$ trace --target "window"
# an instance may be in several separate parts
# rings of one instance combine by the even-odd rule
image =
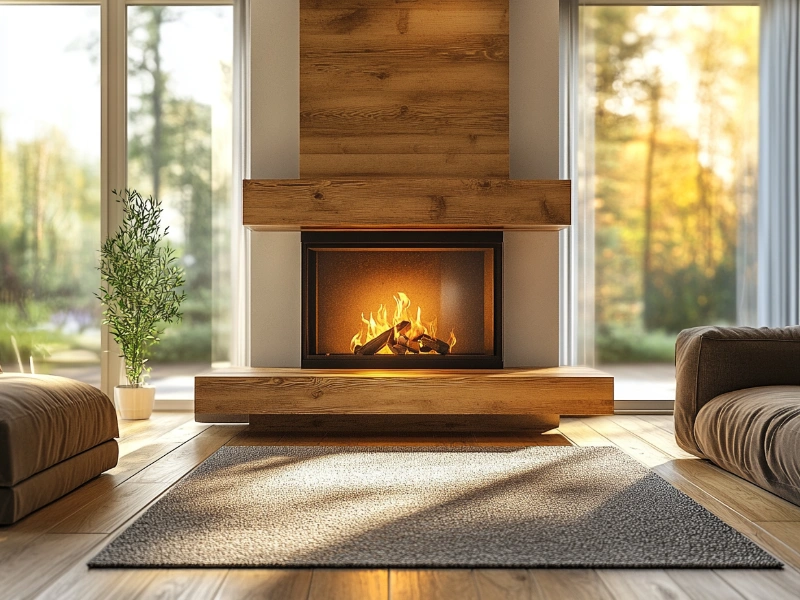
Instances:
[[[578,142],[581,153],[577,181],[582,200],[594,214],[594,364],[615,375],[617,400],[674,400],[674,338],[681,329],[701,325],[751,324],[755,317],[756,182],[758,145],[758,82],[759,10],[757,6],[605,6],[581,6],[579,14],[579,109],[584,127]]]
[[[164,206],[163,222],[170,227],[169,242],[176,249],[186,276],[182,323],[168,327],[159,344],[153,347],[149,361],[151,379],[159,399],[184,399],[193,397],[193,375],[229,360],[231,211],[232,187],[232,6],[129,6],[127,12],[127,130],[128,186],[161,199]]]
[[[100,127],[101,79],[99,55],[100,6],[4,6],[0,6],[0,365],[6,371],[33,371],[67,376],[100,386],[101,309],[93,294],[99,285],[97,254],[101,237],[101,138]]]
[[[169,226],[168,242],[176,249],[186,273],[184,321],[169,328],[150,355],[151,381],[157,387],[157,399],[192,399],[194,373],[228,362],[231,350],[231,247],[235,245],[233,173],[233,1],[101,2],[73,5],[55,0],[46,4],[0,5],[0,365],[8,371],[36,369],[89,381],[110,393],[121,371],[117,352],[101,324],[101,307],[94,295],[99,286],[98,251],[103,237],[115,229],[121,216],[110,190],[128,188],[162,199],[164,206],[163,224]]]

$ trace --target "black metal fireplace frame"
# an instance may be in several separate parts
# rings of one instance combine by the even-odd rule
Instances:
[[[302,257],[302,342],[301,368],[314,369],[503,369],[502,348],[502,265],[503,233],[499,231],[420,231],[310,231],[301,233]],[[493,249],[494,310],[493,315],[494,355],[488,355],[386,355],[326,355],[312,354],[311,350],[315,348],[316,322],[316,281],[314,275],[316,271],[315,255],[311,250],[321,248],[360,248],[370,249],[381,248],[489,248]]]

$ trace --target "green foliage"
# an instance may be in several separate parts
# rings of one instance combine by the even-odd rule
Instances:
[[[650,331],[646,332],[640,329],[621,327],[609,327],[598,330],[595,340],[597,361],[601,364],[620,363],[643,363],[674,362],[675,334],[666,333],[662,331]]]
[[[176,329],[166,332],[158,345],[152,348],[151,357],[154,363],[183,363],[187,362],[208,363],[211,350],[210,346],[212,333],[211,321],[183,324],[179,331]]]
[[[50,311],[40,303],[28,303],[23,311],[17,305],[0,303],[0,363],[10,367],[16,364],[17,359],[16,354],[18,351],[25,367],[29,357],[33,357],[37,362],[47,357],[64,344],[64,337],[57,332],[41,329],[40,324],[48,320]],[[13,345],[16,341],[16,350]]]
[[[211,293],[213,281],[223,282],[228,271],[220,272],[220,265],[229,255],[229,239],[225,224],[229,218],[230,176],[215,162],[212,144],[212,107],[176,93],[170,72],[164,68],[166,52],[162,33],[167,24],[181,19],[182,12],[174,7],[138,6],[129,11],[130,36],[128,74],[139,83],[134,87],[140,91],[129,99],[129,134],[128,143],[129,181],[135,186],[152,189],[155,196],[162,198],[169,212],[173,229],[177,234],[176,253],[184,268],[186,282],[184,287],[190,299],[183,306],[183,318],[180,325],[171,329],[151,355],[153,362],[179,362],[187,360],[206,362],[213,360],[212,343],[212,321],[216,327],[230,317],[219,310],[220,290]],[[227,358],[227,338],[224,347],[216,349],[217,354]]]
[[[756,7],[683,7],[589,6],[580,8],[586,42],[581,46],[587,66],[584,79],[594,129],[587,183],[595,206],[595,260],[596,354],[600,362],[653,360],[672,361],[674,334],[683,328],[704,324],[737,322],[738,267],[745,269],[753,263],[750,246],[740,242],[743,226],[755,199],[754,165],[757,161],[758,20]]]
[[[168,228],[161,230],[161,216],[163,211],[160,201],[151,197],[144,199],[136,190],[120,193],[113,191],[123,208],[123,222],[115,234],[102,244],[100,270],[103,283],[97,296],[105,307],[103,323],[110,325],[110,332],[121,349],[128,381],[135,386],[142,385],[146,371],[145,365],[149,347],[158,342],[163,329],[160,324],[181,321],[180,307],[186,293],[177,291],[185,282],[183,271],[176,264],[175,250],[161,244],[168,233]]]
[[[100,185],[98,165],[82,158],[71,146],[63,133],[53,128],[43,130],[30,139],[12,141],[3,137],[3,120],[0,114],[0,363],[13,369],[17,359],[10,339],[13,334],[25,368],[31,355],[38,365],[51,353],[79,348],[98,328],[101,310],[92,296],[99,282],[96,271],[96,259],[100,225]],[[99,343],[85,350],[99,352]]]

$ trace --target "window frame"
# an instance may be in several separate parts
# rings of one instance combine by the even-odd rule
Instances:
[[[127,10],[129,6],[236,6],[236,0],[0,0],[0,5],[40,6],[55,5],[84,5],[100,7],[101,137],[101,190],[100,239],[104,240],[122,223],[122,212],[112,196],[111,189],[125,189],[127,185]],[[101,327],[101,390],[112,398],[123,365],[118,350],[106,324]],[[193,408],[193,400],[181,401],[170,401],[170,407],[176,409]],[[238,28],[240,20],[234,17],[234,27]]]
[[[561,365],[594,365],[594,210],[582,200],[577,184],[572,186],[572,226],[559,232],[559,261],[560,309],[559,344]],[[578,172],[580,113],[578,105],[579,81],[578,45],[580,36],[579,6],[760,6],[759,0],[560,0],[560,177],[574,181]],[[639,401],[615,401],[615,410],[634,412],[660,412],[672,414],[674,401],[643,400]]]

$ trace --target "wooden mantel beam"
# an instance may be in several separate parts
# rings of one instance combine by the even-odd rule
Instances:
[[[460,230],[560,230],[571,224],[570,181],[552,180],[468,179],[458,178],[369,178],[247,180],[243,181],[243,225],[257,231],[421,229]]]

